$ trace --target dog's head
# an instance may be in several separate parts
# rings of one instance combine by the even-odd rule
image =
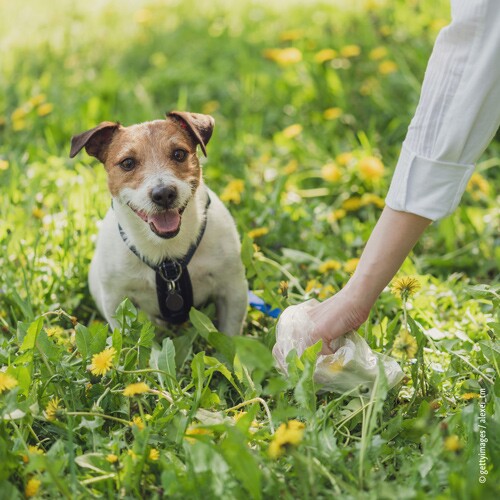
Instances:
[[[103,122],[96,127],[72,138],[70,155],[71,159],[84,147],[89,155],[96,157],[104,164],[108,175],[108,184],[111,195],[121,203],[127,206],[148,225],[154,233],[163,238],[172,238],[179,232],[183,212],[201,182],[201,168],[196,152],[198,144],[206,156],[206,145],[211,137],[215,121],[211,116],[193,113],[173,111],[167,114],[166,120],[158,120],[125,127],[115,122]]]

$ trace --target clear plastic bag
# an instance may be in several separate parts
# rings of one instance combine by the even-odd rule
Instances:
[[[319,355],[316,364],[316,368],[314,376],[316,382],[321,385],[321,390],[342,393],[353,391],[365,396],[369,396],[379,371],[378,364],[382,363],[389,389],[393,387],[402,380],[404,374],[397,362],[391,357],[372,351],[364,339],[358,333],[350,332],[331,342],[330,347],[334,353],[330,355]],[[319,302],[313,299],[297,305],[291,306],[284,310],[279,319],[276,332],[276,343],[273,349],[273,354],[279,369],[287,375],[287,367],[286,358],[290,351],[294,349],[300,357],[305,349],[312,345],[311,335],[313,328],[313,322],[306,311]]]

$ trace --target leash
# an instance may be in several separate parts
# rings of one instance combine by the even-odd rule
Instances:
[[[193,304],[193,294],[191,281],[187,267],[202,240],[207,224],[207,213],[211,200],[207,191],[207,202],[205,208],[205,216],[196,241],[192,244],[183,258],[171,260],[167,259],[156,265],[152,263],[140,253],[134,245],[128,243],[126,233],[118,222],[119,233],[124,242],[130,250],[135,255],[150,268],[155,271],[157,296],[159,308],[163,319],[172,324],[179,324],[183,323],[189,319],[189,312]]]

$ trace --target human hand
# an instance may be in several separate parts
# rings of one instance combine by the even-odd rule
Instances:
[[[323,345],[321,353],[326,355],[332,353],[330,346],[331,341],[350,331],[355,330],[361,326],[368,318],[370,310],[372,304],[360,298],[354,289],[348,284],[336,294],[328,299],[310,308],[307,313],[314,325],[311,335],[311,339],[315,344],[319,339],[323,340]]]

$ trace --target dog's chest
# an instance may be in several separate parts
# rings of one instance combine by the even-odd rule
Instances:
[[[166,300],[165,296],[158,297],[156,283],[156,276],[154,271],[146,268],[143,272],[128,276],[121,284],[122,293],[132,301],[134,305],[143,311],[153,320],[160,324],[164,323],[161,316],[159,304],[159,300]],[[201,266],[189,265],[189,271],[193,292],[193,302],[195,307],[199,307],[216,294],[217,286],[216,280],[213,274],[208,270],[200,269]]]

